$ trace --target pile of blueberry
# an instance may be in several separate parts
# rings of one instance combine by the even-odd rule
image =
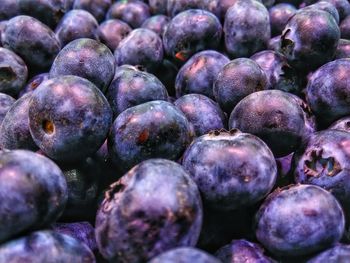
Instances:
[[[0,263],[83,263],[104,262],[127,263],[350,263],[350,2],[345,0],[52,0],[0,0]]]

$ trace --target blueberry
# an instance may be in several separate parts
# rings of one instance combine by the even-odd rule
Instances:
[[[200,136],[209,132],[213,130],[218,130],[226,128],[227,124],[226,125],[227,120],[226,116],[217,103],[205,96],[200,94],[188,94],[177,99],[173,104],[182,111],[189,121],[193,124],[196,135]]]
[[[180,61],[185,61],[196,52],[208,49],[214,49],[218,47],[222,33],[222,27],[217,17],[208,11],[196,9],[192,9],[180,13],[173,18],[168,25],[163,35],[164,48],[167,54],[167,55]]]
[[[149,6],[141,1],[135,0],[131,1],[119,1],[113,4],[108,11],[107,15],[106,16],[107,19],[119,19],[125,22],[131,26],[131,27],[136,28],[141,27],[142,23],[148,18],[151,16]]]
[[[336,50],[335,59],[350,58],[350,40],[342,39],[340,39],[338,45],[338,46]]]
[[[83,221],[85,222],[63,223],[54,223],[52,226],[52,230],[57,233],[64,234],[76,239],[88,246],[92,251],[97,250],[97,246],[95,237],[94,228],[89,222]]]
[[[289,19],[295,14],[297,10],[293,5],[286,3],[281,3],[275,5],[269,9],[269,13],[271,28],[271,32],[273,36],[281,34]]]
[[[337,197],[340,203],[342,203],[345,211],[349,210],[350,204],[349,200],[350,196],[350,149],[349,145],[350,139],[350,135],[348,132],[337,130],[325,130],[320,132],[316,133],[309,137],[307,143],[303,144],[294,157],[295,167],[294,174],[296,183],[316,185],[328,190]]]
[[[277,168],[277,180],[274,188],[287,186],[293,183],[294,183],[294,179],[292,175],[291,176],[292,166],[292,161],[294,154],[294,153],[289,154],[289,155],[274,159],[276,160]]]
[[[350,116],[348,116],[343,118],[342,118],[333,123],[329,128],[330,129],[342,130],[345,131],[350,132]]]
[[[161,14],[166,15],[167,13],[167,0],[148,0],[149,5],[150,9],[150,11],[154,14]]]
[[[340,31],[336,21],[331,14],[325,11],[316,9],[310,9],[297,12],[288,22],[281,36],[281,52],[285,55],[292,66],[300,70],[309,72],[332,59],[335,53],[340,37]],[[311,35],[310,32],[314,32]]]
[[[115,117],[117,117],[120,113],[129,108],[149,101],[158,100],[168,100],[168,96],[167,91],[163,84],[153,75],[149,73],[140,71],[135,67],[125,65],[117,68],[116,70],[114,78],[109,87],[106,95],[109,102],[113,111]]]
[[[37,75],[36,75],[30,79],[22,90],[20,91],[19,96],[20,97],[24,96],[24,95],[33,91],[44,81],[49,79],[49,73],[42,73]]]
[[[340,26],[341,38],[350,40],[350,15],[348,16],[341,22]]]
[[[220,11],[219,4],[220,0],[167,0],[167,14],[171,17],[173,17],[178,14],[184,11],[191,9],[200,9],[209,11],[214,14],[216,15],[220,15]]]
[[[269,18],[269,14],[265,6],[257,1],[251,0],[237,0],[235,4],[227,11],[224,24],[225,44],[227,50],[231,56],[235,58],[240,57],[248,57],[257,52],[265,48],[271,36],[271,32]]]
[[[130,34],[121,41],[118,46],[114,53],[117,63],[119,66],[124,64],[135,65],[143,67],[147,71],[154,72],[158,66],[162,63],[163,57],[163,48],[162,39],[153,31],[148,29],[142,28],[132,30]]]
[[[338,25],[340,20],[338,11],[337,10],[334,4],[333,5],[330,1],[324,0],[322,0],[314,4],[302,8],[302,10],[309,10],[316,9],[325,11],[331,14],[335,20]]]
[[[96,35],[95,32],[98,26],[98,23],[95,17],[88,12],[84,10],[72,10],[67,12],[60,21],[55,30],[56,37],[60,42],[62,47],[63,47],[70,42],[76,39],[81,38],[87,38],[96,39]]]
[[[151,260],[150,259],[149,263],[171,263],[175,262],[188,263],[198,262],[203,263],[220,263],[220,261],[211,255],[205,252],[195,248],[189,247],[181,247],[173,249],[172,249],[165,252],[155,257]]]
[[[249,95],[239,102],[232,112],[229,121],[229,129],[236,128],[244,132],[251,133],[263,139],[270,148],[276,157],[281,157],[291,153],[298,148],[302,140],[308,136],[310,131],[304,110],[300,104],[293,95],[288,93],[277,90],[269,90],[265,91],[260,91]]]
[[[112,0],[74,0],[73,9],[81,9],[85,10],[89,12],[100,22],[104,20],[106,12],[110,7],[112,3]]]
[[[104,45],[96,40],[85,38],[81,38],[73,41],[68,44],[59,52],[52,65],[50,72],[50,78],[66,75],[73,75],[88,79],[98,87],[103,92],[105,92],[113,77],[115,68],[115,62],[114,57],[110,50]]]
[[[151,30],[158,34],[158,35],[162,37],[164,31],[167,25],[170,21],[170,18],[164,15],[157,15],[150,17],[146,20],[143,23],[141,27],[144,28],[150,29]]]
[[[198,238],[202,222],[202,206],[199,192],[197,187],[185,170],[177,163],[162,159],[151,159],[143,162],[133,168],[118,181],[111,185],[105,196],[97,215],[95,232],[98,246],[101,253],[107,260],[122,262],[144,262],[169,249],[181,246],[194,246]]]
[[[268,86],[271,89],[277,89],[282,91],[289,92],[295,94],[300,94],[304,84],[300,75],[300,74],[289,65],[286,58],[278,52],[270,50],[267,50],[256,53],[250,58],[255,61],[263,70],[267,76]]]
[[[233,210],[241,207],[253,205],[264,198],[272,189],[276,180],[277,170],[273,154],[263,141],[252,135],[233,130],[231,133],[225,132],[213,132],[195,139],[184,154],[182,162],[183,166],[189,173],[197,184],[201,192],[205,202],[211,207],[222,210]],[[254,159],[250,158],[254,155]]]
[[[2,38],[2,43],[4,47],[10,49],[20,56],[26,63],[32,71],[43,71],[48,69],[51,65],[55,57],[58,53],[60,49],[60,45],[53,31],[48,27],[35,18],[27,16],[17,16],[9,20],[5,29],[1,36]]]
[[[322,252],[308,260],[307,263],[321,263],[325,262],[330,263],[345,263],[350,257],[350,246],[348,245],[342,244],[338,244],[333,247]]]
[[[130,26],[126,23],[120,20],[116,19],[109,19],[111,20],[107,20],[100,24],[98,28],[96,33],[102,43],[109,47],[111,51],[113,51],[117,48],[119,44],[132,30]]]
[[[349,1],[345,0],[326,0],[332,3],[337,9],[339,14],[340,20],[341,21],[346,18],[346,17],[350,15],[350,5]]]
[[[281,35],[279,35],[270,39],[267,45],[267,49],[269,50],[278,51],[280,50],[281,40]]]
[[[250,59],[246,58],[240,58],[232,61],[224,66],[219,73],[214,83],[213,90],[216,101],[218,102],[220,106],[225,112],[230,113],[237,104],[239,102],[245,97],[250,94],[262,90],[267,89],[268,82],[267,77],[265,73],[261,67],[254,61]]]
[[[108,144],[109,152],[114,163],[122,168],[124,171],[144,160],[152,158],[164,158],[172,160],[177,160],[181,155],[192,139],[191,128],[190,123],[182,112],[169,102],[161,101],[151,101],[128,109],[121,113],[115,120],[110,131],[108,139]]]
[[[0,246],[1,262],[43,262],[58,263],[62,262],[91,263],[96,263],[95,258],[92,252],[86,245],[67,235],[58,233],[51,231],[37,231],[25,236],[5,243]]]
[[[19,6],[19,2],[18,1],[8,0],[2,0],[0,7],[0,20],[3,20],[10,19],[20,14]]]
[[[2,93],[0,93],[0,126],[6,114],[15,102],[16,100],[10,96],[6,94]]]
[[[0,242],[12,237],[26,230],[42,228],[53,222],[59,217],[63,210],[67,200],[67,185],[62,172],[57,165],[47,158],[35,153],[24,150],[16,150],[12,151],[0,151],[0,162],[1,166],[0,171],[0,217],[1,223],[0,228]],[[0,251],[2,260],[5,255]]]
[[[21,58],[16,54],[10,50],[0,47],[0,92],[5,93],[11,96],[17,96],[20,91],[24,86],[27,80],[28,72],[27,66]]]
[[[319,68],[318,70],[313,73],[307,85],[306,92],[306,98],[312,110],[316,116],[318,121],[321,126],[325,125],[327,126],[338,119],[345,116],[350,115],[350,107],[349,103],[350,89],[349,83],[350,77],[347,73],[350,68],[350,59],[340,59],[328,63]]]
[[[307,255],[320,251],[332,246],[339,241],[344,231],[344,215],[341,207],[335,198],[327,191],[317,186],[309,185],[297,185],[275,190],[264,202],[256,215],[256,222],[255,226],[257,239],[271,252],[277,256],[292,257]]]
[[[177,75],[175,85],[177,98],[186,94],[196,93],[205,95],[210,98],[214,99],[213,90],[213,84],[217,76],[224,66],[229,63],[229,59],[224,55],[216,51],[212,50],[208,50],[206,51],[198,52],[187,61],[180,69]]]
[[[222,261],[222,263],[248,262],[270,263],[275,262],[269,258],[265,254],[264,256],[264,251],[260,245],[248,241],[243,239],[239,240],[234,240],[229,244],[219,249],[215,254],[216,257]]]
[[[33,93],[29,108],[29,119],[30,131],[34,140],[41,150],[50,157],[59,161],[72,162],[82,159],[94,153],[103,143],[106,138],[108,131],[112,121],[112,112],[108,102],[99,89],[89,81],[79,77],[73,76],[63,76],[44,81]]]
[[[0,47],[2,47],[2,37],[1,37],[3,33],[6,28],[7,22],[9,21],[5,20],[2,20],[4,21],[0,21]]]
[[[35,150],[38,148],[35,143],[30,133],[29,126],[29,121],[28,114],[31,97],[31,94],[26,94],[15,102],[8,111],[0,127],[0,149],[22,149]]]

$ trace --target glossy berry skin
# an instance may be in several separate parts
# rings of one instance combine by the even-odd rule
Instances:
[[[150,17],[146,20],[145,20],[141,26],[142,28],[146,28],[151,30],[158,34],[161,38],[166,27],[170,21],[170,18],[164,15],[156,15],[151,17]]]
[[[225,132],[214,132],[195,139],[185,152],[183,158],[182,163],[184,167],[189,173],[197,184],[205,201],[210,207],[221,210],[233,210],[241,207],[253,205],[264,198],[272,189],[276,180],[277,172],[276,163],[272,153],[263,141],[252,135],[233,130],[231,133]],[[254,155],[254,160],[250,157]]]
[[[350,132],[350,116],[349,116],[342,118],[333,123],[328,129],[333,129],[345,131]]]
[[[168,96],[167,91],[163,84],[153,75],[149,73],[145,72],[139,70],[135,67],[127,65],[117,67],[114,78],[109,87],[106,96],[110,104],[114,114],[114,117],[117,117],[120,113],[129,108],[149,101],[157,100],[161,100],[168,101]]]
[[[275,36],[281,34],[289,19],[295,14],[297,10],[293,5],[286,3],[280,3],[282,4],[277,4],[272,7],[269,9],[269,13],[271,28],[271,32],[273,36]]]
[[[97,20],[99,22],[103,21],[106,13],[110,7],[112,3],[112,0],[74,0],[73,9],[82,9],[87,11],[93,15]]]
[[[344,231],[344,215],[340,205],[331,193],[317,186],[311,185],[296,185],[280,189],[275,190],[264,202],[257,213],[255,219],[256,236],[262,245],[275,255],[285,257],[294,257],[312,254],[330,247],[340,240]]]
[[[267,76],[268,84],[269,89],[276,89],[287,92],[295,94],[300,94],[303,87],[303,83],[302,78],[288,63],[286,58],[278,52],[270,50],[267,50],[256,53],[250,58],[255,61],[263,70]]]
[[[50,72],[50,78],[67,75],[73,75],[81,77],[91,81],[93,83],[104,93],[113,77],[115,69],[115,62],[114,57],[110,50],[104,45],[96,40],[85,38],[73,40],[62,49],[53,62]]]
[[[216,102],[205,96],[200,94],[189,94],[181,97],[174,102],[174,105],[183,112],[189,121],[193,124],[196,136],[200,136],[205,134],[211,131],[216,130],[225,129],[227,125],[227,119],[225,113],[221,110],[219,106]]]
[[[167,0],[166,1],[162,0],[148,0],[148,4],[150,8],[151,13],[154,14],[161,14],[166,15],[167,13]]]
[[[143,67],[146,71],[150,72],[154,72],[157,67],[162,63],[164,53],[163,48],[162,40],[154,31],[147,29],[143,28],[139,28],[134,30],[130,32],[128,36],[123,39],[119,44],[117,48],[114,53],[116,61],[118,66],[125,65],[123,64],[135,65]]]
[[[232,61],[225,65],[218,74],[213,87],[213,92],[216,100],[220,106],[225,112],[230,113],[233,109],[243,98],[252,93],[266,89],[268,84],[267,76],[261,67],[254,61],[250,59],[246,58],[240,58]]]
[[[4,0],[1,2],[0,11],[0,20],[3,20],[10,19],[20,14],[19,5],[18,1],[8,0]]]
[[[209,11],[214,14],[218,16],[220,15],[220,11],[219,0],[167,0],[167,12],[168,16],[173,17],[178,14],[184,11],[191,9],[199,9]]]
[[[238,240],[234,240],[229,244],[219,249],[214,255],[223,263],[247,262],[271,263],[275,262],[266,256],[263,249],[260,245],[248,241],[243,239]]]
[[[113,4],[108,11],[108,12],[106,16],[107,19],[119,19],[125,22],[131,26],[132,28],[136,28],[141,27],[142,23],[148,18],[151,16],[149,6],[141,1],[135,0],[131,1],[119,1]]]
[[[21,91],[20,90],[19,97],[25,96],[24,95],[33,91],[44,81],[48,79],[49,79],[49,73],[43,73],[36,75],[30,79]]]
[[[116,19],[109,19],[100,24],[98,28],[96,33],[101,42],[107,46],[111,51],[114,51],[118,46],[122,39],[124,39],[132,30],[130,26],[126,23],[120,20]]]
[[[82,159],[94,153],[103,143],[107,136],[108,131],[112,121],[112,111],[107,100],[102,93],[97,87],[87,80],[76,76],[62,76],[45,81],[32,93],[32,97],[29,108],[29,119],[30,131],[34,140],[41,150],[51,158],[59,161],[72,162]]]
[[[12,97],[6,94],[2,93],[0,93],[0,126],[6,114],[15,102],[16,100]]]
[[[187,94],[195,93],[204,95],[214,100],[213,89],[213,84],[217,76],[222,69],[226,64],[230,62],[228,58],[224,55],[216,51],[212,50],[208,50],[206,51],[202,51],[197,53],[188,60],[180,69],[177,75],[175,83],[176,94],[177,98]]]
[[[148,262],[151,263],[171,263],[175,262],[182,263],[191,263],[195,262],[208,263],[220,263],[220,261],[211,255],[203,251],[196,248],[188,247],[181,247],[173,249],[172,249],[165,252],[159,255],[158,255]]]
[[[67,200],[67,185],[62,172],[57,165],[47,158],[33,152],[22,150],[16,150],[12,151],[0,151],[0,165],[1,163],[0,176],[1,180],[0,187],[0,218],[2,223],[0,227],[0,243],[15,236],[20,233],[27,230],[42,228],[55,221],[62,213]]]
[[[173,18],[168,25],[163,35],[164,48],[168,56],[169,56],[180,61],[185,61],[197,52],[208,49],[214,49],[218,47],[222,33],[222,27],[217,17],[208,11],[196,9],[192,9],[180,13]]]
[[[338,45],[335,56],[335,59],[350,58],[350,40],[344,39],[340,39]]]
[[[335,53],[340,37],[340,30],[335,20],[330,13],[321,10],[313,9],[308,10],[302,10],[296,13],[288,22],[282,34],[281,41],[281,51],[283,55],[285,55],[291,65],[296,68],[303,71],[309,72],[332,59]]]
[[[350,69],[350,59],[338,59],[340,60],[335,60],[324,65],[312,74],[306,88],[306,98],[312,110],[318,119],[319,124],[327,126],[338,119],[345,116],[350,115],[350,107],[348,98],[350,95],[350,84],[349,86],[350,77],[347,73]]]
[[[341,22],[340,27],[341,37],[342,39],[346,39],[350,40],[350,15],[348,16]]]
[[[11,96],[17,96],[20,91],[26,83],[28,74],[28,70],[26,65],[22,59],[16,54],[10,50],[5,48],[0,48],[0,92],[5,93]]]
[[[191,129],[190,123],[182,112],[169,102],[161,101],[151,101],[128,109],[121,113],[115,120],[111,128],[108,140],[108,149],[113,162],[125,171],[131,168],[135,165],[144,160],[152,158],[163,158],[173,160],[177,160],[191,141],[193,135]]]
[[[143,162],[133,168],[118,181],[111,185],[105,196],[97,214],[95,233],[99,250],[106,259],[115,262],[145,262],[157,255],[170,249],[181,246],[194,246],[198,238],[202,222],[202,206],[198,188],[182,166],[172,161],[161,159],[151,159]]]
[[[345,211],[349,210],[350,186],[350,149],[349,145],[350,137],[350,133],[338,130],[326,130],[314,134],[308,138],[307,143],[303,144],[294,157],[295,168],[294,172],[295,180],[297,183],[317,185],[331,192],[343,205]]]
[[[1,258],[2,262],[7,262],[11,263],[20,262],[50,262],[54,263],[65,262],[88,263],[96,263],[94,255],[86,245],[67,235],[45,230],[47,231],[39,231],[33,232],[28,235],[8,242],[1,245],[0,248]]]
[[[55,57],[58,53],[60,49],[59,41],[57,40],[53,31],[48,27],[35,18],[27,16],[16,16],[8,21],[5,30],[1,35],[2,39],[2,43],[4,47],[10,49],[22,58],[32,71],[38,70],[42,72],[50,67]]]
[[[83,221],[84,222],[64,223],[54,223],[52,226],[52,230],[57,233],[64,234],[72,237],[89,247],[91,251],[97,250],[97,246],[95,237],[94,228],[89,222]]]
[[[230,129],[236,128],[244,132],[253,134],[261,138],[270,148],[276,157],[281,157],[289,154],[295,151],[299,146],[303,138],[307,137],[310,131],[307,125],[305,114],[302,107],[292,94],[276,90],[267,90],[258,92],[251,94],[238,103],[230,115],[229,124]]]
[[[11,107],[7,113],[0,127],[0,148],[12,150],[13,149],[22,149],[35,150],[38,148],[32,138],[29,128],[29,121],[28,114],[31,97],[31,94],[27,94],[22,97],[15,102]]]
[[[61,46],[63,47],[70,42],[76,39],[83,38],[87,38],[96,39],[96,35],[95,32],[98,26],[98,23],[94,16],[88,12],[84,10],[72,10],[67,12],[60,21],[55,30],[56,37],[60,42]]]
[[[224,25],[225,45],[228,52],[233,58],[248,57],[257,52],[265,48],[271,36],[271,31],[269,19],[269,14],[265,6],[257,1],[251,0],[238,0],[226,13]]]
[[[308,260],[307,263],[321,263],[325,262],[330,263],[346,263],[350,256],[350,247],[349,245],[341,244],[337,244],[337,245],[322,252]]]
[[[278,51],[280,50],[281,40],[281,36],[279,35],[270,39],[267,45],[267,49],[269,50]]]
[[[305,11],[306,10],[313,10],[311,9],[321,10],[325,11],[331,14],[335,20],[338,25],[339,23],[339,14],[334,4],[330,1],[324,0],[320,0],[320,1],[302,8],[301,10]]]

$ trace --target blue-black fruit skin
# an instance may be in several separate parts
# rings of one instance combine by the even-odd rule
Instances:
[[[220,6],[220,0],[167,0],[167,12],[168,16],[173,17],[182,12],[191,9],[199,9],[208,11],[214,14],[219,18],[221,9]]]
[[[149,0],[148,3],[150,10],[152,14],[160,14],[167,15],[167,1],[161,0]]]
[[[140,163],[123,176],[120,180],[111,185],[105,196],[97,214],[95,233],[99,250],[106,259],[115,262],[144,262],[167,250],[181,246],[194,246],[198,239],[202,223],[202,205],[200,196],[197,186],[181,165],[165,159],[152,159]]]
[[[24,86],[27,80],[28,74],[28,70],[26,65],[22,59],[15,53],[8,49],[0,47],[0,92],[5,93],[11,96],[16,97]]]
[[[190,58],[180,69],[177,74],[175,82],[176,95],[178,98],[184,95],[193,93],[202,94],[214,100],[213,88],[213,84],[222,68],[231,61],[223,54],[213,50],[206,50],[197,53]]]
[[[163,158],[173,160],[180,158],[183,152],[190,143],[193,136],[190,124],[185,115],[172,104],[165,101],[150,101],[130,108],[121,113],[115,120],[110,130],[108,141],[108,145],[109,153],[114,164],[125,171],[142,161],[153,158]]]
[[[333,129],[340,130],[348,132],[350,132],[350,116],[348,116],[340,119],[333,123],[328,129]]]
[[[340,26],[341,36],[342,39],[346,39],[350,40],[350,16],[348,16],[341,22]]]
[[[73,9],[82,9],[87,11],[91,13],[96,18],[98,22],[102,22],[105,18],[106,13],[112,4],[112,0],[93,0],[95,1],[87,0],[74,0]]]
[[[177,99],[173,104],[182,111],[190,122],[193,124],[196,136],[200,136],[210,132],[210,131],[223,129],[227,128],[227,118],[225,114],[221,109],[217,103],[211,99],[203,95],[199,94],[189,94],[181,97]]]
[[[28,93],[29,93],[33,91],[45,80],[49,79],[49,73],[43,73],[36,75],[29,80],[25,86],[20,92],[19,94],[19,98],[23,96]]]
[[[19,6],[19,2],[18,1],[8,0],[4,0],[1,2],[0,9],[0,20],[3,20],[10,19],[20,14]]]
[[[243,239],[238,240],[234,240],[229,244],[219,249],[214,255],[223,263],[245,262],[273,263],[276,262],[265,255],[264,254],[264,250],[259,244],[253,243]]]
[[[48,70],[56,56],[60,50],[61,46],[54,33],[50,28],[33,17],[21,15],[10,19],[7,23],[6,27],[1,36],[3,46],[13,51],[23,59],[27,65],[33,72],[36,71],[42,72]]]
[[[29,108],[29,119],[30,131],[34,140],[40,149],[48,156],[58,161],[73,163],[83,159],[96,152],[103,143],[106,138],[112,122],[112,111],[108,102],[102,93],[94,84],[87,80],[76,76],[61,76],[44,81],[33,93]],[[44,126],[50,124],[48,128]]]
[[[107,20],[108,19],[119,19],[125,22],[131,26],[133,28],[137,28],[141,27],[142,23],[151,16],[149,6],[141,1],[137,0],[132,0],[134,1],[119,1],[114,3],[109,9],[106,15]]]
[[[231,57],[235,58],[244,57],[248,57],[259,51],[264,50],[271,36],[271,31],[268,11],[263,4],[253,0],[238,0],[235,4],[228,9],[225,17],[224,28],[225,42],[226,48]]]
[[[323,262],[332,263],[345,263],[349,260],[350,256],[350,246],[345,244],[338,244],[333,247],[326,250],[313,257],[305,263],[325,263]]]
[[[328,126],[335,121],[350,114],[350,106],[349,102],[350,90],[350,84],[349,86],[350,77],[347,73],[350,68],[350,59],[338,59],[340,60],[335,60],[324,65],[312,74],[306,88],[306,99],[312,110],[316,116],[320,126]],[[323,83],[329,83],[326,85]]]
[[[283,257],[294,257],[311,255],[335,245],[341,238],[344,232],[345,219],[343,211],[339,203],[333,195],[320,187],[312,185],[292,185],[281,189],[277,189],[265,199],[255,217],[255,222],[254,227],[258,241],[268,250],[276,256]]]
[[[94,16],[88,12],[84,10],[71,10],[64,15],[55,29],[55,33],[57,38],[60,42],[61,46],[63,47],[70,42],[76,39],[82,38],[86,38],[97,39],[96,34],[96,30],[98,26],[98,23]]]
[[[9,110],[0,126],[0,148],[3,149],[15,150],[16,149],[25,149],[34,151],[38,149],[30,133],[29,126],[29,107],[31,98],[31,94],[26,94],[15,102]]]
[[[281,34],[288,20],[296,13],[297,9],[293,5],[286,3],[280,3],[282,4],[277,4],[270,8],[269,11],[270,22],[271,28],[271,32],[272,36],[275,36]]]
[[[344,39],[340,39],[337,47],[334,59],[337,59],[350,58],[350,40]]]
[[[157,100],[161,100],[168,101],[168,94],[166,89],[164,86],[153,74],[141,71],[135,67],[127,65],[124,65],[117,68],[113,79],[107,91],[106,96],[110,104],[114,114],[114,117],[117,117],[120,113],[129,108],[150,101]]]
[[[24,231],[43,228],[57,220],[63,211],[68,198],[67,185],[66,181],[59,167],[49,159],[38,154],[25,150],[15,150],[11,151],[0,151],[0,162],[1,166],[0,173],[0,221],[2,222],[0,226],[0,243]]]
[[[0,126],[2,122],[7,113],[12,106],[15,102],[16,100],[12,97],[6,94],[2,93],[0,93]]]
[[[164,55],[162,39],[153,31],[145,28],[139,28],[132,31],[121,41],[116,49],[115,48],[114,54],[117,65],[120,66],[126,64],[140,66],[146,71],[153,72],[161,65]]]
[[[208,253],[199,249],[190,247],[180,247],[178,248],[172,249],[165,252],[159,255],[158,255],[149,261],[148,263],[171,263],[175,262],[188,263],[198,262],[205,263],[218,263],[222,262],[220,261],[216,258]]]
[[[107,46],[95,40],[86,38],[82,38],[74,40],[66,45],[59,53],[54,60],[49,73],[51,78],[67,75],[75,75],[87,79],[93,83],[103,92],[105,92],[113,77],[115,69],[115,60],[113,55]]]
[[[146,20],[145,20],[141,26],[142,28],[146,28],[151,30],[158,34],[161,38],[166,27],[170,21],[170,18],[164,15],[156,15],[150,17]]]
[[[85,244],[70,236],[52,231],[43,230],[30,233],[29,235],[16,239],[10,241],[1,245],[0,250],[1,255],[0,260],[1,263],[30,262],[48,262],[55,263],[64,262],[87,263],[96,263],[95,257],[91,250]]]
[[[230,132],[213,132],[195,139],[187,149],[182,160],[182,164],[197,184],[202,195],[204,203],[215,209],[228,211],[253,205],[263,199],[272,189],[275,183],[277,175],[277,169],[275,160],[273,154],[264,142],[254,135],[239,132],[237,131]],[[250,158],[254,155],[254,160]]]
[[[191,9],[180,13],[173,18],[169,23],[163,35],[164,49],[167,55],[175,59],[178,52],[185,52],[186,56],[183,60],[187,60],[189,57],[198,52],[204,50],[216,49],[219,45],[222,34],[222,25],[216,16],[208,11],[196,9]]]

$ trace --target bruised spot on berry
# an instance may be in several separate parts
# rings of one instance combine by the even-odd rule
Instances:
[[[33,90],[37,88],[39,86],[40,82],[38,81],[33,81],[31,84],[31,89]]]
[[[177,52],[175,55],[176,58],[181,61],[186,61],[188,57],[188,53],[185,51],[179,51],[181,52]]]
[[[143,143],[147,141],[149,137],[149,131],[146,129],[142,131],[138,138],[138,143]]]
[[[53,134],[54,133],[55,127],[52,121],[46,120],[44,120],[42,124],[43,129],[45,133],[49,134]]]

